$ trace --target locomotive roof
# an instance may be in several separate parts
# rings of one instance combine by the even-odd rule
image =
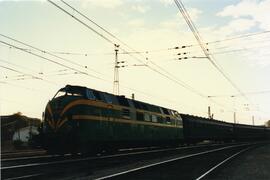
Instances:
[[[83,94],[87,88],[88,87],[78,86],[66,85],[65,87],[60,89],[59,91],[63,91],[73,93],[81,92]]]
[[[122,99],[122,100],[125,99],[133,102],[134,105],[137,109],[139,105],[139,108],[145,109],[149,108],[149,111],[154,111],[152,110],[156,108],[154,107],[158,107],[162,109],[162,111],[170,110],[171,111],[178,112],[175,110],[170,109],[155,105],[151,104],[145,102],[132,99],[128,98],[123,95],[118,96],[110,93],[97,90],[89,88],[84,86],[70,85],[66,85],[65,87],[60,89],[59,91],[64,91],[70,93],[78,93],[78,92],[82,94],[86,94],[86,90],[92,90],[92,91],[104,94],[107,94],[111,96],[117,97],[118,101]],[[166,112],[163,114],[168,114],[168,112]],[[149,107],[146,107],[147,106]]]
[[[60,89],[59,91],[63,91],[71,93],[78,93],[85,94],[87,89],[90,90],[100,93],[105,94],[112,95],[110,96],[118,97],[118,101],[120,99],[126,99],[130,101],[132,101],[136,108],[137,108],[138,105],[141,106],[140,108],[146,108],[146,106],[150,106],[148,107],[154,106],[148,110],[152,112],[154,107],[159,107],[163,112],[167,110],[168,110],[176,112],[178,111],[174,110],[151,104],[142,101],[138,101],[133,99],[127,98],[123,95],[120,95],[120,96],[105,92],[89,88],[84,86],[70,85],[66,85],[65,87]],[[215,121],[221,123],[233,124],[237,126],[244,126],[248,127],[252,125],[243,124],[240,124],[236,123],[236,124],[223,121],[215,119],[211,119],[199,116],[198,116],[187,114],[179,113],[182,115],[192,117],[200,118],[201,120],[210,121]],[[261,128],[265,126],[263,126],[252,126],[255,128]],[[164,114],[167,114],[168,112],[167,113],[165,112]],[[136,105],[137,104],[137,106]]]

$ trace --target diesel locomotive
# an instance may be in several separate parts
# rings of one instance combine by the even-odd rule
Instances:
[[[77,153],[77,152],[86,153],[97,152],[103,150],[110,151],[114,151],[120,148],[147,146],[162,146],[175,145],[183,143],[194,143],[205,140],[218,141],[247,140],[256,140],[269,138],[270,130],[264,127],[235,124],[189,115],[179,113],[175,110],[162,107],[116,95],[91,89],[86,87],[68,85],[58,91],[54,97],[48,103],[45,110],[44,120],[42,124],[42,136],[43,146],[48,152]]]

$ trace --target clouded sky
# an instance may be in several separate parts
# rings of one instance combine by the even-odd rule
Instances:
[[[203,116],[207,116],[207,106],[211,106],[215,118],[231,122],[233,121],[233,112],[236,111],[238,122],[250,124],[254,114],[256,124],[262,124],[270,118],[270,85],[269,81],[270,73],[269,49],[270,45],[270,0],[186,0],[182,1],[199,32],[210,53],[214,56],[214,61],[230,79],[231,83],[207,60],[181,14],[172,0],[150,0],[146,1],[138,0],[97,0],[65,1],[70,5],[113,34],[117,39],[110,36],[60,1],[53,1],[86,24],[88,28],[47,1],[43,0],[29,1],[10,1],[0,0],[0,61],[1,115],[11,114],[19,111],[29,116],[40,117],[47,103],[59,89],[67,84],[80,85],[108,92],[113,91],[114,43],[120,44],[119,59],[123,67],[119,69],[120,77],[120,93],[128,97],[134,92],[136,99],[174,109],[180,112]],[[25,43],[43,50],[42,52],[20,43],[18,41]],[[239,95],[239,91],[233,87],[232,83],[246,95]],[[91,28],[101,34],[94,33]],[[183,46],[187,48],[174,49]],[[189,57],[183,60],[176,59]],[[123,53],[125,50],[131,54]],[[100,36],[105,36],[106,40]]]

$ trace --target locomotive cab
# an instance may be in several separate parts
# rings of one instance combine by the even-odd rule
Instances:
[[[43,129],[43,133],[47,135],[44,138],[44,148],[52,150],[53,153],[58,152],[66,152],[64,151],[70,152],[70,149],[74,149],[76,141],[78,123],[72,119],[72,115],[69,110],[72,105],[72,102],[77,100],[84,99],[87,93],[86,94],[85,88],[81,87],[72,88],[68,84],[67,86],[59,90],[52,99],[48,103],[45,110]]]

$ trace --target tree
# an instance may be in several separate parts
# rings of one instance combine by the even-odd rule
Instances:
[[[268,127],[270,127],[270,120],[269,120],[264,124]]]

